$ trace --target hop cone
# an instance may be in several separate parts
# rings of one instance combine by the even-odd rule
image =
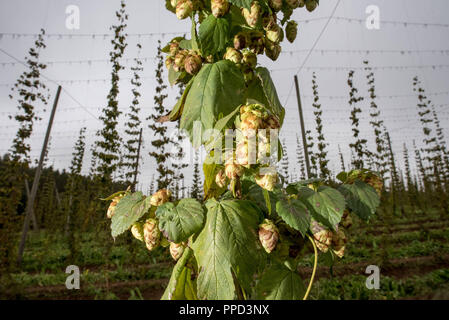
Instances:
[[[176,7],[176,14],[177,18],[181,20],[185,19],[190,16],[193,10],[193,2],[190,0],[178,0]]]
[[[140,241],[144,241],[143,230],[143,225],[140,223],[136,223],[132,225],[131,230],[132,235],[138,240]]]
[[[285,1],[287,4],[291,9],[295,9],[299,7],[299,0],[285,0]]]
[[[174,57],[179,51],[179,43],[176,41],[172,41],[174,42],[170,43],[170,55]]]
[[[333,233],[332,241],[333,249],[332,249],[335,254],[340,258],[344,257],[345,248],[346,242],[347,244],[347,239],[345,234],[343,230],[339,229],[338,231]]]
[[[111,219],[114,215],[116,207],[120,201],[124,196],[125,195],[120,195],[118,196],[113,198],[113,199],[107,211],[107,218]]]
[[[258,1],[254,1],[251,6],[250,10],[249,10],[245,8],[242,9],[242,13],[246,21],[249,26],[254,28],[256,25],[260,17],[261,13],[261,9],[260,5]]]
[[[271,253],[275,248],[279,239],[279,231],[273,222],[267,219],[265,219],[263,223],[259,226],[259,239],[263,247],[267,253]]]
[[[153,206],[160,206],[165,203],[170,201],[171,196],[171,192],[169,190],[165,189],[162,189],[158,191],[151,196],[150,203]]]
[[[243,56],[242,55],[239,51],[234,48],[230,47],[228,47],[224,56],[224,59],[227,60],[231,61],[237,64],[240,64],[242,60]]]
[[[315,0],[305,0],[305,5],[307,10],[310,12],[314,11],[318,5],[318,2]]]
[[[297,23],[294,21],[292,20],[288,22],[286,28],[286,37],[289,42],[293,43],[295,40],[297,36]]]
[[[283,1],[281,0],[269,0],[268,2],[270,7],[274,10],[273,11],[277,12],[281,10],[282,9]]]
[[[171,256],[176,261],[180,259],[183,254],[184,253],[185,247],[182,243],[178,244],[172,242],[171,244],[170,242],[170,248],[169,248]]]
[[[330,245],[331,247],[332,241],[332,235],[333,235],[331,231],[326,229],[320,225],[314,220],[312,221],[311,230],[313,234],[314,240],[314,241],[316,245],[319,250],[325,253],[328,252]]]
[[[215,178],[215,181],[218,187],[223,188],[226,186],[227,186],[228,182],[227,177],[224,170],[220,170],[217,174]]]
[[[277,181],[277,174],[275,173],[268,173],[268,174],[256,176],[255,180],[258,185],[262,188],[268,191],[273,191]]]
[[[230,8],[229,2],[226,0],[212,0],[211,3],[211,9],[212,13],[216,18],[220,17],[224,15],[229,11],[229,6]]]
[[[234,36],[234,40],[233,41],[234,47],[236,50],[240,50],[244,49],[247,45],[247,37],[245,33],[244,32],[240,32]]]
[[[229,179],[234,180],[243,175],[243,167],[237,164],[231,163],[229,163],[225,165],[225,171],[226,175]]]
[[[276,43],[278,43],[282,41],[283,36],[283,32],[279,25],[275,24],[267,31],[266,32],[266,38],[270,41]]]
[[[147,248],[150,251],[157,247],[160,243],[161,237],[161,233],[158,226],[158,221],[150,218],[145,223],[143,227],[144,240]]]
[[[184,69],[185,65],[185,61],[187,56],[188,56],[188,51],[184,50],[181,50],[176,54],[173,67],[176,72],[178,72]]]
[[[266,41],[265,53],[271,60],[276,61],[278,58],[281,52],[281,47],[278,43],[272,42],[268,40],[269,41]]]
[[[243,63],[244,63],[252,69],[253,69],[256,67],[257,63],[257,56],[252,52],[248,50],[244,50],[243,53],[243,60],[242,58]]]
[[[193,75],[197,74],[200,70],[202,66],[202,60],[200,56],[196,54],[191,54],[187,56],[184,63],[184,67],[187,73]]]

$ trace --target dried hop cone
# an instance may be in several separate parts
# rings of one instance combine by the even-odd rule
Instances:
[[[170,201],[171,195],[172,195],[170,191],[166,189],[162,189],[158,191],[151,196],[150,203],[153,206],[160,206],[165,203]]]
[[[171,241],[169,250],[172,257],[175,261],[179,260],[183,254],[185,249],[185,245],[181,243],[179,244],[177,244],[172,242]]]
[[[202,66],[202,61],[201,56],[200,56],[197,54],[189,54],[185,60],[184,65],[186,72],[192,75],[193,75],[197,74],[200,70]]]
[[[170,55],[174,57],[179,51],[179,44],[176,40],[170,43]]]
[[[345,250],[345,246],[347,242],[347,238],[343,230],[339,229],[338,231],[333,233],[332,241],[333,249],[332,249],[335,254],[341,259],[344,255]]]
[[[247,45],[247,41],[248,42],[246,33],[242,32],[240,32],[234,36],[234,41],[233,39],[234,47],[236,50],[240,50],[244,49]]]
[[[231,163],[227,163],[225,166],[225,172],[227,177],[232,180],[242,176],[243,174],[243,167],[237,164]]]
[[[252,113],[247,113],[241,116],[241,118],[240,129],[244,137],[251,137],[256,135],[258,130],[262,128],[263,126],[263,122],[262,118]]]
[[[254,28],[256,25],[260,17],[261,13],[261,9],[260,5],[257,0],[252,2],[250,10],[249,10],[245,8],[242,9],[242,13],[246,21],[249,26]]]
[[[141,223],[134,223],[131,228],[131,232],[134,237],[135,238],[140,241],[144,241],[143,230],[143,224]]]
[[[228,47],[224,56],[224,59],[227,60],[234,62],[236,64],[240,64],[242,61],[243,56],[242,55],[239,51],[234,48],[230,47]]]
[[[120,201],[124,196],[125,195],[120,195],[118,196],[113,198],[109,207],[107,211],[107,218],[111,219],[114,215],[116,207]]]
[[[268,173],[264,175],[257,175],[255,179],[256,183],[262,188],[268,191],[273,191],[277,181],[277,173]]]
[[[244,50],[243,53],[243,60],[242,58],[243,63],[250,67],[252,69],[254,69],[257,65],[257,56],[253,52],[248,50]]]
[[[265,125],[267,129],[279,130],[280,128],[280,124],[279,120],[276,116],[272,115],[270,115],[265,121]]]
[[[167,69],[171,69],[170,68],[174,63],[174,58],[172,56],[168,56],[165,61],[165,66],[166,64]]]
[[[299,7],[299,0],[285,0],[285,1],[287,4],[291,9],[295,9]]]
[[[267,253],[271,253],[275,248],[279,239],[279,231],[278,229],[273,222],[267,219],[265,219],[263,223],[259,226],[259,239],[263,247]]]
[[[289,42],[293,43],[295,40],[297,36],[298,25],[297,24],[295,21],[292,20],[288,22],[286,28],[286,37]]]
[[[181,20],[185,19],[190,16],[193,10],[193,2],[190,0],[178,0],[176,7],[176,14],[177,18]]]
[[[383,182],[381,178],[374,174],[371,174],[370,176],[365,179],[365,182],[373,187],[376,191],[379,197],[381,197],[383,188]]]
[[[269,0],[268,2],[270,7],[274,10],[273,11],[277,12],[281,10],[282,9],[283,1],[284,0]]]
[[[216,18],[221,17],[226,14],[229,10],[230,6],[228,1],[226,0],[211,0],[211,9],[212,13]]]
[[[151,219],[151,218],[147,220],[143,226],[143,229],[144,239],[147,249],[151,251],[152,250],[156,248],[160,243],[161,237],[161,233],[158,226],[158,221],[155,219]]]
[[[217,174],[215,178],[215,181],[218,187],[223,188],[227,186],[228,182],[228,180],[224,170],[220,170]]]
[[[310,12],[314,11],[318,5],[318,4],[317,0],[305,0],[305,5],[307,10]]]
[[[331,246],[332,242],[332,238],[333,232],[325,228],[320,225],[314,220],[312,221],[311,230],[313,234],[314,240],[314,241],[316,245],[319,250],[325,253],[328,252],[330,246]]]
[[[174,61],[173,69],[177,72],[178,72],[184,69],[186,57],[188,56],[188,51],[186,50],[180,50],[176,55]]]
[[[275,61],[277,60],[281,52],[281,46],[277,43],[269,41],[266,41],[265,52],[266,56],[272,60]]]

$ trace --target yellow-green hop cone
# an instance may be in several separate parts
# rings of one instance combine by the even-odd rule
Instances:
[[[174,41],[170,43],[170,55],[174,57],[179,51],[179,43],[176,41]]]
[[[158,221],[155,219],[151,219],[151,218],[147,220],[143,226],[144,241],[148,250],[151,251],[157,247],[159,246],[161,238],[161,233],[158,226]]]
[[[325,253],[328,252],[329,248],[332,244],[332,239],[333,235],[332,231],[329,230],[325,228],[320,225],[314,220],[312,220],[311,229],[314,239],[314,241],[316,245],[319,250]]]
[[[176,7],[176,14],[177,18],[181,20],[185,19],[190,16],[193,10],[193,2],[190,0],[178,0]]]
[[[318,2],[315,0],[305,0],[305,5],[307,10],[310,12],[314,11],[318,5]]]
[[[225,173],[228,178],[232,180],[234,180],[242,176],[244,171],[243,167],[240,165],[232,163],[229,163],[225,165]]]
[[[257,0],[252,2],[250,10],[249,10],[245,8],[242,9],[242,13],[246,21],[249,26],[254,28],[256,25],[260,17],[261,13],[261,9],[260,5]]]
[[[248,50],[244,50],[243,53],[243,55],[242,62],[248,66],[252,69],[256,68],[257,64],[257,55],[252,52]]]
[[[211,0],[211,10],[213,15],[217,18],[221,17],[226,14],[229,10],[230,6],[228,1],[226,0]]]
[[[284,0],[269,0],[268,2],[270,7],[274,10],[273,11],[277,12],[281,10],[282,9],[283,1]]]
[[[298,25],[297,24],[295,21],[292,20],[288,22],[286,28],[286,37],[289,42],[293,43],[295,40],[297,36],[297,29]]]
[[[299,3],[299,7],[301,8],[305,6],[305,0],[299,0],[298,3]]]
[[[273,191],[275,186],[277,182],[277,173],[268,173],[264,175],[257,175],[255,178],[256,183],[262,188],[268,191]]]
[[[113,198],[109,207],[108,206],[107,214],[107,218],[111,219],[114,215],[116,208],[116,207],[120,201],[124,196],[125,195],[120,195],[118,196]]]
[[[266,31],[266,38],[270,41],[276,43],[278,43],[282,41],[283,35],[283,31],[282,29],[279,25],[275,24],[273,25],[272,25],[270,29]]]
[[[216,174],[215,181],[218,187],[223,188],[227,186],[228,184],[228,179],[226,175],[224,170],[221,170]]]
[[[160,206],[165,203],[170,201],[171,195],[172,195],[170,191],[166,189],[162,189],[158,191],[151,196],[150,203],[153,206]]]
[[[184,67],[187,73],[193,75],[197,74],[200,70],[202,66],[202,60],[200,56],[196,54],[191,54],[187,56],[184,63]]]
[[[176,8],[178,0],[170,0],[170,3],[173,8]]]
[[[263,223],[259,225],[259,239],[263,247],[267,253],[270,253],[275,249],[279,239],[279,231],[278,229],[273,222],[267,219],[265,219]]]
[[[179,260],[183,254],[185,249],[185,245],[181,243],[179,244],[177,244],[172,242],[171,241],[169,250],[172,257],[175,261]]]
[[[234,48],[230,47],[228,47],[224,56],[224,59],[227,60],[234,62],[236,64],[240,64],[242,61],[243,55],[239,51]]]
[[[173,69],[177,72],[184,70],[185,65],[185,61],[188,55],[188,51],[186,50],[180,50],[176,55],[174,61]]]
[[[174,58],[172,56],[168,56],[165,61],[166,68],[169,69],[171,68],[169,67],[172,67],[174,63]]]
[[[135,238],[140,241],[144,241],[143,230],[143,225],[140,223],[134,223],[131,228],[131,232],[134,237]]]

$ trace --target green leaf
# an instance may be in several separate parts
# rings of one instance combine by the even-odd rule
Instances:
[[[184,107],[187,96],[191,88],[193,81],[193,79],[191,79],[188,84],[187,84],[181,97],[176,104],[173,109],[168,116],[170,121],[174,121],[178,120],[181,116],[183,112]]]
[[[111,232],[113,239],[127,230],[147,212],[151,207],[150,201],[150,197],[147,198],[143,196],[142,192],[138,192],[124,196],[117,205],[113,216],[111,220]]]
[[[244,79],[242,73],[234,63],[225,59],[216,63],[204,65],[201,70],[195,77],[193,81],[192,86],[186,99],[180,125],[181,128],[186,130],[189,134],[192,142],[194,141],[193,132],[195,122],[199,121],[201,132],[195,132],[202,137],[205,130],[214,128],[217,121],[227,116],[236,110],[237,107],[244,103]],[[195,143],[194,147],[200,146]]]
[[[380,200],[377,193],[373,187],[359,180],[355,180],[354,184],[344,184],[339,187],[340,192],[345,196],[347,203],[348,207],[361,218],[365,220],[368,220],[375,214],[376,210],[380,203]]]
[[[196,199],[182,199],[176,206],[170,202],[165,203],[156,210],[156,215],[159,219],[159,228],[168,239],[173,242],[178,243],[185,241],[192,235],[200,230],[204,221],[204,213],[201,205]]]
[[[345,183],[348,177],[348,173],[344,172],[339,173],[336,177],[339,180],[344,183]]]
[[[241,8],[245,8],[249,10],[250,10],[253,0],[228,0],[229,2],[230,3]]]
[[[114,199],[116,197],[124,194],[128,191],[119,191],[115,193],[106,198],[102,198],[99,200],[105,201],[109,201]]]
[[[310,226],[311,216],[309,211],[306,205],[302,202],[300,200],[284,198],[276,203],[276,210],[278,214],[288,225],[301,233],[304,238]]]
[[[176,72],[171,65],[168,72],[168,79],[171,86],[172,86],[177,83],[177,82],[182,76],[184,72],[182,71],[180,71]]]
[[[250,83],[247,90],[247,103],[250,104],[257,103],[262,105],[268,108],[270,107],[270,103],[268,101],[263,88],[261,80],[257,77],[252,81]]]
[[[209,15],[201,24],[199,28],[199,39],[203,56],[214,55],[225,50],[226,49],[226,45],[230,38],[230,32],[229,23],[226,19],[222,18],[216,18],[212,15]]]
[[[256,288],[256,299],[261,300],[303,300],[306,290],[306,289],[301,278],[297,272],[291,270],[286,266],[276,262],[269,266],[261,276]]]
[[[335,189],[329,187],[323,186],[318,189],[318,193],[313,191],[307,195],[305,200],[310,206],[314,210],[311,210],[312,217],[321,223],[325,225],[330,228],[335,230],[336,226],[341,220],[346,204],[345,199],[341,193]]]
[[[264,189],[261,188],[261,187],[254,183],[252,183],[248,190],[247,194],[248,198],[258,204],[259,207],[264,211],[268,213],[269,212],[275,212],[276,208],[276,204],[278,200],[278,198],[275,193],[271,192],[269,192],[269,193],[271,208],[266,207],[266,202],[264,194]]]
[[[264,92],[266,97],[269,104],[267,107],[280,119],[280,123],[282,124],[284,119],[285,114],[285,110],[281,104],[275,87],[271,77],[268,69],[263,67],[256,68],[256,73],[261,81]]]
[[[250,284],[253,280],[253,276],[259,268],[265,255],[257,235],[258,226],[261,219],[259,210],[252,202],[243,200],[227,200],[219,202],[215,200],[210,200],[205,204],[208,210],[206,224],[193,245],[194,253],[198,263],[199,273],[197,281],[199,299],[217,300],[227,300],[234,299],[236,295],[234,282],[232,273],[234,273],[241,286],[249,292]]]
[[[174,268],[167,287],[161,299],[162,300],[197,300],[196,289],[196,281],[192,280],[192,270],[186,266],[190,259],[193,255],[193,250],[187,247],[184,252],[182,256],[178,261]]]
[[[301,190],[304,192],[307,192],[307,190],[302,190],[302,189],[306,187],[309,191],[308,185],[311,184],[315,185],[320,183],[324,180],[315,178],[313,179],[303,180],[289,184],[286,189],[287,193],[293,195],[297,195]]]

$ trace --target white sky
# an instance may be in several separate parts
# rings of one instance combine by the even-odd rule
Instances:
[[[316,70],[322,104],[325,136],[328,142],[332,170],[339,171],[338,144],[342,148],[346,162],[349,162],[349,144],[352,140],[349,116],[347,78],[348,70],[340,67],[356,67],[355,84],[363,95],[367,95],[365,73],[361,68],[363,60],[368,58],[373,67],[406,66],[408,68],[383,68],[375,70],[378,101],[386,125],[390,130],[394,151],[402,163],[402,145],[405,141],[411,150],[413,138],[420,146],[423,132],[417,118],[416,99],[412,90],[412,78],[418,74],[437,109],[447,137],[449,120],[449,1],[443,0],[342,0],[334,16],[366,20],[365,8],[371,4],[380,7],[381,30],[368,30],[363,23],[333,18],[299,76],[307,129],[314,129],[311,82],[312,72]],[[101,108],[106,104],[111,72],[109,61],[110,37],[90,36],[94,34],[110,34],[109,28],[115,21],[115,11],[119,6],[120,0],[0,0],[0,47],[22,61],[35,38],[28,36],[14,36],[10,34],[37,34],[42,27],[49,34],[72,34],[74,38],[53,36],[46,38],[47,49],[40,54],[43,62],[84,61],[83,63],[51,63],[43,74],[62,84],[94,117],[80,107],[64,92],[61,97],[53,129],[49,157],[56,168],[68,168],[72,150],[80,128],[85,125],[88,129],[88,148],[94,140]],[[297,20],[324,18],[306,22],[299,22],[299,35],[295,44],[283,43],[283,53],[275,64],[264,57],[258,61],[271,70],[282,103],[286,103],[286,119],[281,136],[286,139],[292,173],[295,165],[296,136],[300,131],[295,92],[291,90],[293,78],[322,29],[337,0],[322,0],[321,6],[312,14],[300,9],[293,17]],[[127,11],[129,15],[128,34],[146,34],[129,36],[126,58],[130,59],[121,75],[120,92],[120,109],[126,112],[132,98],[130,83],[132,60],[137,54],[136,45],[139,40],[143,46],[141,57],[155,57],[158,38],[165,43],[174,36],[168,33],[189,31],[189,22],[179,20],[165,9],[165,0],[127,0]],[[24,68],[18,64],[12,65],[13,60],[0,52],[0,154],[6,153],[18,128],[8,117],[15,110],[15,103],[8,98],[9,90]],[[155,60],[149,58],[144,64],[143,85],[141,91],[142,118],[146,118],[153,110]],[[148,155],[152,133],[147,127],[144,131],[145,145],[140,181],[145,189],[154,171],[154,164]],[[38,157],[41,148],[49,115],[49,111],[41,114],[43,121],[37,123],[31,140],[33,157]],[[65,8],[72,4],[79,6],[81,17],[81,30],[67,30]],[[368,100],[361,104],[364,110],[361,128],[362,134],[372,142],[373,133],[368,123]],[[167,107],[173,106],[178,93],[177,89],[168,91]],[[390,52],[365,54],[369,50],[406,50],[405,54]],[[428,26],[399,23],[393,21],[441,24]],[[190,184],[192,164],[186,171],[186,185]],[[47,83],[53,96],[57,85]],[[90,156],[88,152],[84,172],[88,171]],[[327,50],[349,50],[350,52],[331,52]],[[429,52],[429,50],[446,50],[443,52]]]

